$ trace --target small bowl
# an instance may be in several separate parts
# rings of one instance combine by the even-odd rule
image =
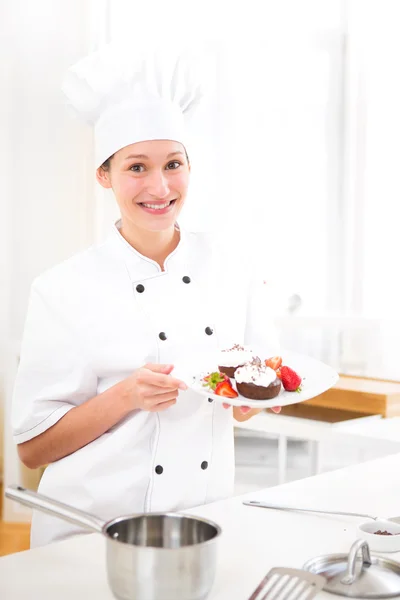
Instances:
[[[371,550],[378,552],[386,552],[388,553],[400,551],[400,524],[389,520],[375,520],[361,523],[358,527],[358,533],[361,538],[367,541]],[[375,533],[379,531],[386,531],[393,535],[387,535]]]

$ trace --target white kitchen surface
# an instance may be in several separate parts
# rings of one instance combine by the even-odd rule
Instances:
[[[217,575],[209,600],[246,600],[263,576],[273,566],[301,567],[309,558],[326,553],[347,552],[356,537],[355,525],[359,519],[300,513],[275,511],[244,506],[240,496],[187,512],[212,519],[221,525],[223,534],[220,540]],[[5,557],[0,559],[0,598],[10,600],[29,600],[33,598],[65,600],[86,600],[91,597],[100,600],[112,600],[113,596],[107,585],[105,571],[105,543],[101,536],[89,534],[45,547]],[[295,503],[300,506],[355,511],[386,516],[400,515],[400,453],[391,456],[289,483],[284,485],[248,494],[247,498],[262,499],[285,503]],[[318,597],[322,599],[334,598],[322,592]],[[389,558],[400,560],[400,553],[394,553]]]

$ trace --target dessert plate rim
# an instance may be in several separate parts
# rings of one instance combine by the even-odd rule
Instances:
[[[310,356],[289,351],[281,350],[280,354],[283,359],[283,363],[289,366],[299,373],[303,380],[300,392],[289,392],[284,390],[283,385],[280,392],[275,398],[268,400],[253,400],[245,397],[239,394],[237,398],[227,398],[216,394],[203,385],[202,379],[209,372],[218,370],[217,366],[211,365],[183,378],[188,388],[202,396],[216,401],[234,406],[247,406],[253,408],[268,408],[280,406],[286,406],[306,401],[311,399],[323,393],[335,385],[339,379],[339,375],[333,368],[321,361]],[[231,379],[232,386],[237,392],[235,380]]]

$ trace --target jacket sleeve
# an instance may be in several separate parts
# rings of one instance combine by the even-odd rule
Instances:
[[[12,424],[14,440],[18,445],[42,433],[58,422],[68,411],[96,395],[97,385],[97,378],[90,368],[89,361],[85,359],[82,346],[73,327],[73,320],[66,315],[66,304],[57,300],[57,294],[50,293],[36,281],[32,286],[30,296],[21,349],[20,360],[15,383],[12,406]]]

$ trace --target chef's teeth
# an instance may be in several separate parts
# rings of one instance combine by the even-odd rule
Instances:
[[[167,202],[167,203],[160,205],[156,205],[143,203],[143,206],[151,209],[160,210],[165,208],[169,206],[171,202]]]

